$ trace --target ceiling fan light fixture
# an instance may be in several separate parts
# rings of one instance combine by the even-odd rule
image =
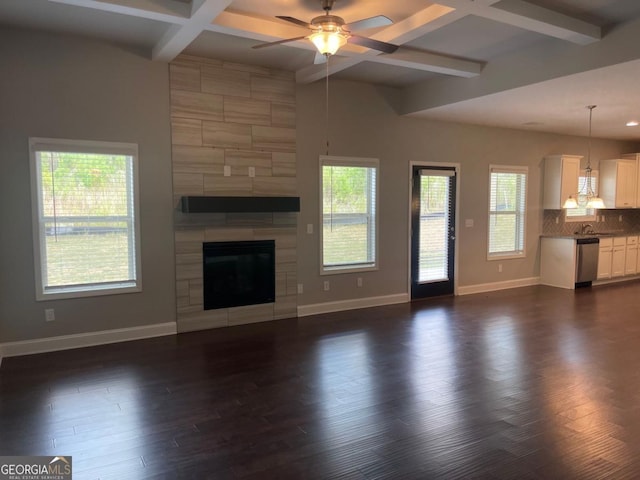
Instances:
[[[308,37],[322,55],[335,55],[338,50],[347,43],[348,37],[346,33],[339,31],[334,31],[330,32],[324,31],[319,31],[313,33]]]

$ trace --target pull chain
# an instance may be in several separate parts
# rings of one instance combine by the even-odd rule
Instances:
[[[329,156],[329,61],[330,55],[325,53],[326,59],[326,83],[325,81],[326,87],[326,127],[326,155]]]

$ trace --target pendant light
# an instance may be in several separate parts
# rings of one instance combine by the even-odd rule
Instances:
[[[587,164],[585,171],[585,182],[579,189],[575,199],[571,194],[569,197],[563,204],[564,209],[578,208],[580,206],[592,209],[601,209],[606,208],[602,199],[603,198],[598,197],[593,190],[592,183],[591,152],[592,126],[592,118],[593,110],[598,106],[594,105],[589,105],[585,107],[589,110],[589,128],[588,141]]]

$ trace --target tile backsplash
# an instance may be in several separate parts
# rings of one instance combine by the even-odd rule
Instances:
[[[598,221],[574,222],[565,222],[565,210],[544,210],[543,221],[543,234],[548,235],[555,235],[572,234],[579,230],[582,223],[587,223],[592,225],[596,233],[604,232],[609,233],[640,233],[640,209],[607,209],[598,211]]]

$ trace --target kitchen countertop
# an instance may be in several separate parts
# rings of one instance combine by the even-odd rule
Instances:
[[[640,235],[640,232],[601,232],[581,234],[573,233],[575,234],[543,234],[539,236],[542,238],[555,238],[578,239],[589,238],[618,237],[622,237]]]

